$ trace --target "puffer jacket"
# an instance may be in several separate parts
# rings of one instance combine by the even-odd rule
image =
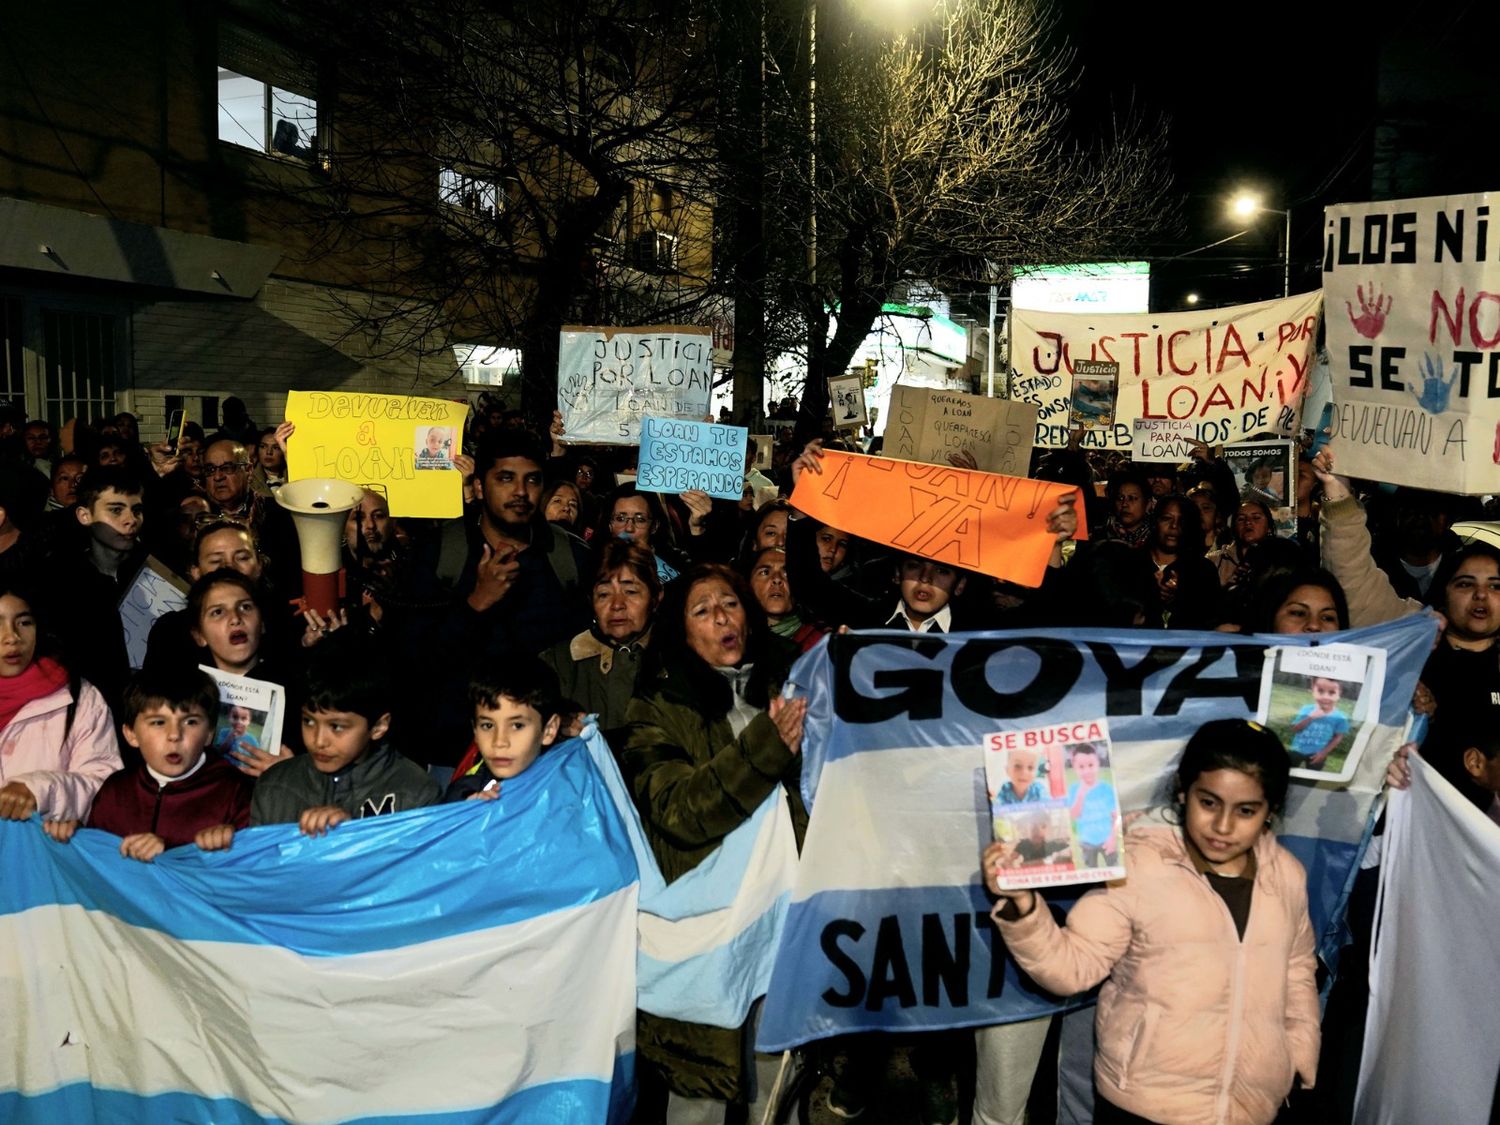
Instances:
[[[1011,922],[994,915],[1011,955],[1043,988],[1065,997],[1103,983],[1096,1012],[1095,1081],[1100,1094],[1121,1108],[1165,1125],[1263,1125],[1274,1120],[1297,1075],[1310,1087],[1315,1078],[1320,1038],[1313,935],[1307,908],[1305,872],[1299,862],[1266,832],[1254,847],[1257,867],[1248,922],[1242,941],[1225,902],[1193,865],[1178,828],[1136,827],[1126,837],[1126,880],[1082,896],[1061,928],[1040,900],[1028,915]]]
[[[80,681],[79,696],[69,728],[67,712],[73,696],[67,684],[24,705],[0,734],[0,786],[18,781],[26,785],[37,801],[39,814],[46,820],[84,820],[94,797],[106,778],[122,768],[110,711],[101,693],[86,681]]]
[[[728,681],[701,662],[671,661],[641,677],[627,711],[626,747],[620,758],[621,771],[636,803],[649,844],[668,883],[699,865],[779,787],[785,788],[799,845],[805,833],[807,814],[798,794],[800,759],[787,748],[765,710],[756,715],[736,738],[728,714],[732,693]],[[639,1012],[636,1050],[662,1070],[671,1089],[685,1097],[737,1100],[747,1093],[748,1029],[712,1027]],[[769,662],[758,663],[746,698],[763,702],[776,679]]]

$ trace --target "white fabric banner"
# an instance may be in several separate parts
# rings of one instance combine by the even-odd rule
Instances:
[[[1190,420],[1196,424],[1198,439],[1213,445],[1242,440],[1264,432],[1295,435],[1312,362],[1322,295],[1314,292],[1244,306],[1175,313],[1139,314],[1046,313],[1020,309],[1013,310],[1012,397],[1038,406],[1036,446],[1057,448],[1067,446],[1075,364],[1083,360],[1118,363],[1117,399],[1112,427],[1085,431],[1084,447],[1130,448],[1135,419]]]
[[[702,421],[709,414],[712,378],[712,333],[708,327],[670,326],[625,328],[567,327],[559,333],[558,403],[568,442],[639,445],[642,416]]]
[[[1331,430],[1340,473],[1450,492],[1481,494],[1500,490],[1500,260],[1488,231],[1490,209],[1500,196],[1484,193],[1326,207],[1323,272],[1328,310],[1327,335],[1335,405]]]
[[[1480,1125],[1497,1120],[1496,1090],[1500,1067],[1500,988],[1496,944],[1500,929],[1500,828],[1414,754],[1411,789],[1394,793],[1388,812],[1380,885],[1379,928],[1371,962],[1370,1001],[1354,1118],[1363,1125],[1410,1125],[1415,1122],[1441,1122],[1445,1125]]]

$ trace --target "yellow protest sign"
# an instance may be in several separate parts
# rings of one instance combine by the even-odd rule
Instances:
[[[1047,517],[1065,495],[1079,493],[1075,486],[916,462],[827,451],[822,458],[822,474],[803,472],[790,499],[792,505],[812,517],[850,533],[926,558],[1031,587],[1041,585],[1055,537],[1047,531]],[[1080,525],[1078,538],[1086,538],[1086,530]]]
[[[461,475],[452,462],[460,451],[468,405],[441,399],[371,393],[289,391],[285,418],[297,426],[288,444],[288,479],[333,478],[357,484],[384,495],[393,517],[447,518],[462,515]]]

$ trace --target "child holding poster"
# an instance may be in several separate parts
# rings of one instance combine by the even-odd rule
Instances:
[[[994,836],[1001,850],[1000,878],[1007,887],[1034,887],[1095,882],[1124,876],[1119,851],[1120,814],[1110,766],[1107,726],[1103,719],[992,734],[986,742],[985,767]],[[1045,760],[1045,782],[1036,776]]]
[[[1095,1122],[1184,1121],[1273,1122],[1297,1075],[1310,1086],[1315,1076],[1320,1039],[1313,936],[1303,867],[1274,837],[1268,826],[1284,805],[1289,783],[1289,760],[1278,738],[1256,722],[1234,719],[1207,722],[1187,743],[1174,780],[1174,825],[1136,825],[1126,839],[1130,877],[1084,895],[1061,927],[1031,889],[1009,889],[1002,881],[1005,844],[986,849],[982,875],[999,902],[991,914],[1012,957],[1038,984],[1061,997],[1081,993],[1103,982],[1096,1013]]]

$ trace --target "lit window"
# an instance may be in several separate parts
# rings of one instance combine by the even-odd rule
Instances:
[[[439,173],[439,201],[445,205],[483,217],[494,218],[500,213],[501,199],[497,183],[465,174],[453,168],[442,168]]]
[[[220,25],[217,77],[218,140],[254,150],[309,161],[317,157],[320,146],[315,70],[308,61],[276,40],[258,32],[226,21]]]

